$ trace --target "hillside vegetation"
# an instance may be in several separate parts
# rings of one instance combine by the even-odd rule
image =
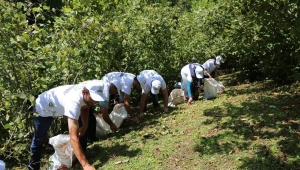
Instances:
[[[219,94],[216,99],[208,100],[201,100],[202,94],[200,96],[199,100],[192,105],[181,104],[177,108],[173,108],[169,115],[157,110],[150,110],[145,119],[140,125],[136,125],[126,122],[118,132],[109,134],[109,135],[95,142],[88,147],[88,158],[97,169],[165,169],[169,170],[178,169],[192,169],[196,170],[201,169],[219,170],[240,169],[251,169],[268,170],[299,169],[300,165],[299,160],[300,124],[298,116],[300,105],[300,91],[299,84],[295,84],[286,86],[274,86],[272,81],[266,81],[250,83],[234,84],[230,84],[230,79],[235,78],[235,74],[222,76],[223,82],[227,85],[223,94]],[[45,158],[45,163],[54,150],[50,147]],[[80,165],[78,162],[72,169],[80,169]]]
[[[91,79],[98,79],[106,73],[113,71],[122,71],[136,74],[145,69],[153,69],[157,71],[163,76],[167,83],[170,92],[176,82],[180,81],[180,69],[188,62],[195,61],[201,63],[212,57],[222,54],[224,61],[221,68],[224,74],[240,73],[234,77],[228,77],[232,83],[245,82],[253,83],[259,80],[269,81],[276,85],[290,85],[300,80],[300,74],[299,36],[300,38],[299,2],[294,0],[275,0],[270,1],[250,0],[134,0],[129,1],[121,0],[76,0],[72,1],[60,0],[51,1],[21,0],[0,0],[0,60],[2,68],[0,72],[0,134],[0,159],[14,166],[26,166],[29,155],[29,145],[32,135],[32,119],[34,115],[32,107],[38,94],[54,87],[65,84],[71,84]],[[56,119],[56,126],[52,126],[49,136],[66,132],[66,119]],[[133,94],[133,103],[137,102],[137,92]],[[257,93],[264,93],[264,89],[257,88]],[[277,94],[279,101],[286,95]],[[229,91],[233,95],[237,95],[236,91]],[[198,149],[203,150],[201,142]],[[291,103],[298,101],[291,98]],[[226,108],[219,108],[225,113]],[[238,106],[234,111],[240,110]]]

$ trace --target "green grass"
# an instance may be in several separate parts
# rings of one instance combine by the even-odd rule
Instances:
[[[236,85],[227,85],[224,93],[212,100],[199,100],[190,106],[183,104],[171,110],[170,114],[164,114],[160,112],[150,111],[145,120],[139,125],[131,125],[121,128],[117,133],[113,133],[98,141],[89,146],[88,155],[89,161],[98,169],[225,169],[300,169],[300,146],[299,131],[300,133],[298,114],[300,106],[300,96],[295,93],[300,90],[297,85],[291,86],[273,87],[271,82],[256,82],[256,83]],[[73,169],[80,168],[80,164],[76,164]]]
[[[273,85],[271,81],[258,82],[243,84],[231,83],[230,80],[234,79],[234,75],[227,75],[221,79],[226,86],[225,93],[218,95],[214,100],[199,100],[189,107],[185,104],[180,105],[176,108],[172,108],[170,114],[164,114],[159,111],[150,110],[142,123],[138,125],[129,124],[123,127],[117,132],[109,134],[106,137],[95,142],[88,147],[87,156],[90,163],[94,165],[97,169],[156,169],[175,170],[186,169],[207,169],[211,170],[250,169],[263,170],[270,169],[274,170],[281,169],[300,169],[300,128],[298,115],[300,107],[300,91],[299,84],[277,87]],[[81,169],[80,163],[76,163],[71,169]]]

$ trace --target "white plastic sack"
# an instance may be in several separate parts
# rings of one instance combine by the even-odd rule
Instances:
[[[173,89],[170,94],[168,100],[168,106],[171,107],[175,107],[177,105],[185,102],[184,99],[184,91],[181,89]]]
[[[118,104],[114,106],[113,110],[110,114],[109,116],[111,120],[116,126],[118,128],[119,128],[125,118],[129,117],[128,116],[127,112],[123,104]],[[96,119],[96,137],[99,138],[103,137],[103,136],[107,135],[110,130],[110,126],[106,123],[101,114],[99,115],[95,115]]]
[[[221,93],[223,92],[225,88],[223,84],[221,82],[214,80],[216,79],[210,78],[205,78],[204,81],[204,90],[203,88],[204,92],[203,99],[208,99],[215,98],[217,95],[217,93]]]
[[[66,134],[59,134],[59,135],[52,137],[49,140],[49,144],[50,144],[54,147],[55,151],[55,152],[49,159],[49,161],[51,162],[51,166],[46,170],[56,170],[60,167],[70,168],[72,165],[72,159],[74,154],[73,149],[70,142],[70,136]]]
[[[217,81],[217,93],[221,94],[221,92],[222,94],[225,88],[225,86],[219,81]]]

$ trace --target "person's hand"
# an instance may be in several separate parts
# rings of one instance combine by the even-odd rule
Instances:
[[[116,105],[119,105],[116,107],[120,108],[124,106],[124,105],[125,104],[121,103]]]
[[[169,111],[168,107],[164,108],[164,113],[168,113]]]
[[[132,118],[132,120],[136,123],[140,123],[139,119],[136,117]]]
[[[83,166],[83,169],[86,170],[96,170],[94,167],[89,164],[85,164],[85,166]]]
[[[118,129],[115,124],[111,124],[110,127],[111,130],[113,131],[117,131]]]

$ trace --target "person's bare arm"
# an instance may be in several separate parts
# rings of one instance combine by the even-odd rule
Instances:
[[[124,94],[124,105],[127,112],[136,123],[139,123],[139,121],[137,117],[133,114],[130,104],[130,95],[129,95],[125,93]]]
[[[79,125],[77,120],[70,118],[68,118],[68,126],[70,138],[71,145],[78,160],[82,166],[84,170],[88,170],[90,169],[94,170],[95,168],[92,167],[88,162],[83,151],[79,141]]]
[[[208,73],[208,69],[206,69],[204,70],[205,74],[209,76],[209,78],[212,78],[209,72]]]
[[[167,88],[163,89],[162,91],[164,98],[164,112],[167,113],[168,111],[168,93]]]
[[[117,127],[116,126],[111,120],[108,113],[108,109],[105,107],[101,107],[101,110],[102,116],[105,122],[109,125],[111,130],[116,131],[117,131]]]
[[[140,105],[140,114],[143,114],[145,103],[147,96],[147,94],[143,92],[142,92],[141,96]]]

